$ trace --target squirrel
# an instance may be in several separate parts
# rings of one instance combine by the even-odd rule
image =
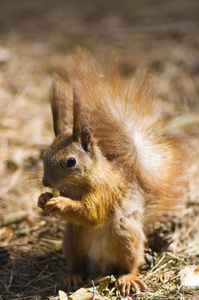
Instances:
[[[64,278],[64,282],[69,289],[81,285],[87,276],[104,276],[110,274],[116,274],[118,288],[122,296],[128,296],[133,291],[138,292],[147,290],[147,286],[138,276],[138,270],[144,259],[145,228],[166,212],[176,210],[184,186],[183,169],[184,153],[181,146],[182,142],[180,137],[168,128],[168,117],[165,110],[155,98],[153,84],[143,75],[134,80],[121,77],[117,71],[115,65],[108,66],[102,75],[92,55],[82,50],[75,54],[72,59],[72,67],[66,79],[57,76],[53,81],[51,92],[51,105],[55,138],[51,146],[44,154],[44,168],[43,185],[55,190],[59,190],[60,195],[56,196],[47,192],[41,195],[38,200],[38,205],[46,214],[55,213],[67,221],[64,234],[63,249],[67,264],[67,269]]]

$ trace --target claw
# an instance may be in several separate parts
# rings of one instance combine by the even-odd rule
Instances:
[[[41,209],[45,210],[44,209],[45,204],[52,198],[52,195],[53,197],[52,193],[50,193],[46,192],[46,193],[41,194],[38,199],[38,205]]]
[[[83,281],[81,275],[75,274],[65,274],[62,279],[62,282],[64,286],[65,286],[68,291],[75,290],[79,287],[83,286]]]
[[[118,286],[120,293],[122,297],[127,297],[130,295],[132,288],[137,294],[140,293],[142,291],[146,291],[148,290],[146,284],[138,278],[135,274],[131,273],[128,273],[130,274],[120,276],[118,280]]]
[[[63,206],[62,202],[60,201],[60,197],[55,197],[57,198],[52,198],[47,202],[46,203],[44,207],[44,212],[48,214],[51,213],[61,213]]]

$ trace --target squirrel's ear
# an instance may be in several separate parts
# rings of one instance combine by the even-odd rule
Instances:
[[[52,84],[51,91],[51,95],[50,100],[53,118],[53,124],[55,135],[57,136],[62,133],[63,133],[67,130],[68,124],[67,112],[68,110],[67,103],[66,92],[64,88],[64,83],[60,82],[62,81],[55,77],[54,78]]]
[[[81,135],[81,144],[83,148],[85,151],[89,151],[89,153],[92,149],[92,135],[90,131],[86,126],[82,126]]]

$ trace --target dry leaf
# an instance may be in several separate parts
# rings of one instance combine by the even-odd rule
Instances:
[[[84,288],[81,288],[79,289],[67,298],[70,300],[89,300],[93,299],[93,293],[88,291],[88,290]]]
[[[199,266],[191,265],[190,265],[181,269],[180,273],[179,271],[181,286],[183,286],[187,287],[191,289],[199,289]]]
[[[13,235],[13,230],[9,228],[5,227],[1,228],[0,229],[0,240],[7,239],[7,238],[11,238]]]
[[[68,300],[67,294],[64,292],[60,290],[59,291],[59,296],[60,300]]]

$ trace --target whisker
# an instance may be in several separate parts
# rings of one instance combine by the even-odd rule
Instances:
[[[29,186],[31,188],[35,187],[40,188],[42,188],[43,187],[42,182],[42,177],[43,177],[41,172],[34,172],[32,173],[28,173],[27,178],[26,177],[25,181]]]

